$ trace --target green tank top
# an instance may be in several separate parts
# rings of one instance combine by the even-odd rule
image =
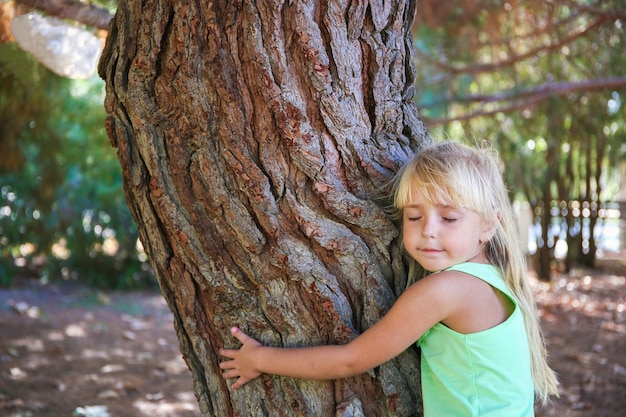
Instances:
[[[492,328],[477,333],[461,334],[439,323],[427,331],[418,341],[421,351],[421,372],[424,412],[424,417],[534,417],[534,388],[531,373],[529,345],[523,318],[516,299],[510,293],[498,268],[488,264],[464,263],[447,269],[463,272],[479,278],[497,289],[510,298],[515,306],[514,311],[506,321]]]

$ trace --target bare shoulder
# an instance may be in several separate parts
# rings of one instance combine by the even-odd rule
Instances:
[[[443,271],[428,276],[416,284],[420,283],[427,288],[428,295],[434,304],[437,304],[444,324],[455,331],[466,334],[472,333],[490,328],[504,321],[512,311],[511,307],[500,293],[488,283],[475,276],[458,271]]]
[[[478,278],[459,271],[441,271],[430,275],[420,280],[407,289],[407,292],[411,292],[423,298],[427,298],[432,304],[437,304],[445,316],[450,316],[463,311],[470,305],[492,293],[491,285]]]
[[[448,297],[453,294],[458,293],[463,295],[466,291],[482,287],[487,289],[490,285],[478,278],[460,271],[442,271],[431,274],[414,284],[428,288],[431,291],[433,291],[433,295],[440,293]]]
[[[451,308],[458,305],[459,300],[464,298],[468,291],[474,291],[472,283],[467,281],[475,281],[473,280],[468,280],[468,275],[457,271],[443,271],[431,274],[421,279],[410,286],[402,296],[435,305],[450,313],[450,309],[445,307],[449,304]]]

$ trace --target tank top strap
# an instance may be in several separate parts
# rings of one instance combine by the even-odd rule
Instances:
[[[515,299],[506,285],[503,279],[501,271],[496,267],[490,264],[486,264],[469,262],[458,264],[448,268],[447,271],[457,271],[466,273],[482,280],[486,282],[506,295],[517,303]]]

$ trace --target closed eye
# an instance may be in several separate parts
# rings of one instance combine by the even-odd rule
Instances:
[[[452,218],[442,217],[442,220],[445,222],[452,223],[458,220],[457,218]]]
[[[420,216],[418,217],[409,217],[406,219],[410,222],[412,222],[419,221],[422,217]]]

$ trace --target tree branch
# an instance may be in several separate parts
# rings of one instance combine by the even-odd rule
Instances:
[[[61,18],[74,20],[96,28],[108,31],[109,23],[113,16],[108,10],[94,5],[74,0],[15,0],[16,3],[24,5],[44,12],[49,15]]]
[[[605,9],[602,8],[602,2],[600,1],[596,2],[595,4],[589,5],[582,4],[576,1],[570,0],[560,0],[556,1],[552,0],[546,0],[546,3],[551,4],[555,6],[563,5],[564,4],[574,9],[596,15],[604,16],[613,20],[618,19],[626,19],[626,12],[621,10]]]
[[[563,95],[572,92],[588,91],[608,88],[613,89],[626,86],[626,77],[611,77],[598,79],[581,81],[582,82],[549,82],[527,90],[510,90],[498,94],[486,95],[482,94],[478,95],[471,95],[449,99],[445,102],[484,102],[482,103],[515,100],[536,97],[545,98],[551,95]]]
[[[542,52],[558,49],[580,37],[584,36],[597,27],[609,21],[604,17],[599,17],[587,27],[576,31],[564,38],[550,44],[533,49],[519,55],[513,56],[508,59],[487,64],[480,64],[462,67],[452,65],[442,61],[436,60],[427,53],[419,48],[415,48],[416,53],[421,57],[427,60],[436,67],[450,74],[475,73],[494,71],[503,67],[509,67],[518,62],[537,56]]]
[[[478,117],[489,116],[499,113],[507,113],[534,105],[554,95],[561,96],[569,93],[621,88],[626,86],[626,77],[616,77],[592,80],[588,80],[580,82],[558,82],[546,83],[535,88],[524,91],[506,92],[502,94],[486,95],[475,95],[456,98],[446,102],[463,102],[468,103],[472,102],[491,103],[506,101],[512,102],[493,110],[483,110],[456,116],[450,118],[438,119],[428,118],[422,114],[421,117],[428,126],[441,125],[454,121],[467,120]],[[429,106],[421,106],[421,108],[426,108]]]

